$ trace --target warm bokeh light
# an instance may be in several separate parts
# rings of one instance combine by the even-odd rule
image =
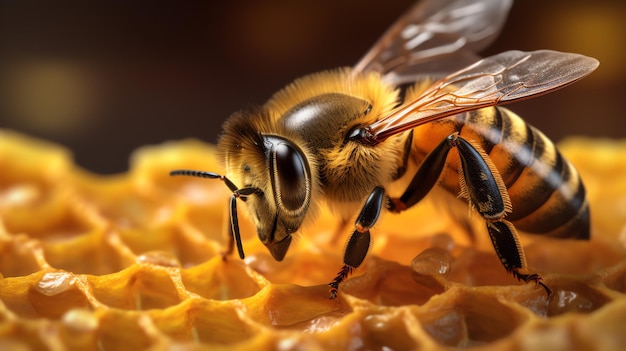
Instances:
[[[626,55],[626,45],[620,44],[626,31],[624,24],[626,20],[626,5],[622,5],[621,12],[619,6],[609,6],[603,3],[589,2],[588,3],[563,8],[559,16],[553,18],[554,24],[553,30],[546,32],[546,43],[557,42],[573,51],[593,56],[601,61],[601,69],[592,77],[596,84],[603,83],[609,85],[623,84],[626,76],[626,67],[623,60]],[[543,17],[550,17],[544,13]]]
[[[9,125],[43,134],[48,133],[61,138],[66,138],[77,132],[84,133],[96,133],[95,126],[99,121],[92,119],[96,114],[97,104],[94,78],[89,71],[80,65],[67,62],[63,60],[57,62],[41,60],[35,61],[21,61],[7,67],[7,73],[0,81],[0,91],[3,96],[5,116]]]
[[[316,71],[354,64],[394,20],[412,4],[413,0],[386,2],[349,0],[340,2],[307,0],[296,2],[273,1],[260,3],[254,1],[214,2],[191,1],[162,4],[119,3],[97,0],[78,4],[38,1],[0,3],[0,125],[64,144],[72,149],[79,163],[95,171],[107,173],[125,171],[129,153],[141,145],[190,137],[215,142],[222,122],[234,111],[262,103],[273,93],[295,78]],[[556,140],[569,135],[621,138],[625,136],[623,89],[626,84],[626,50],[622,43],[626,33],[626,3],[619,1],[524,0],[515,2],[502,34],[486,54],[512,49],[532,50],[544,48],[580,52],[600,59],[601,65],[597,72],[566,90],[510,106],[518,113]]]

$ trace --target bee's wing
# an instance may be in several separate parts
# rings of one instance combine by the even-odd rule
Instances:
[[[463,112],[521,99],[555,90],[570,84],[584,77],[596,69],[599,63],[596,59],[577,54],[543,50],[530,52],[508,51],[481,60],[436,82],[418,98],[405,104],[394,112],[369,126],[368,133],[380,142],[390,136],[428,122]]]
[[[395,23],[387,31],[354,67],[355,72],[377,71],[381,73],[385,80],[395,85],[414,82],[421,76],[442,76],[466,66],[479,58],[474,54],[487,46],[497,37],[506,19],[512,0],[422,0],[415,5]]]

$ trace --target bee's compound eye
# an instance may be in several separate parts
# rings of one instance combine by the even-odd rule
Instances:
[[[294,211],[300,209],[308,199],[308,185],[310,177],[306,165],[306,161],[301,153],[288,144],[277,144],[274,150],[274,173],[275,171],[274,181],[277,188],[277,196],[279,196],[282,203],[287,210]]]

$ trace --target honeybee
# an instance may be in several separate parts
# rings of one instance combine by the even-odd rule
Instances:
[[[550,140],[511,111],[499,105],[556,90],[583,78],[598,66],[598,60],[577,54],[543,50],[530,52],[508,51],[481,59],[475,54],[494,40],[505,22],[512,0],[423,0],[414,6],[395,23],[354,67],[322,72],[300,78],[276,93],[264,106],[235,113],[225,123],[217,146],[224,160],[226,175],[194,170],[175,170],[170,174],[221,179],[232,192],[229,210],[231,239],[230,252],[236,246],[239,256],[244,258],[238,222],[237,200],[243,201],[260,239],[275,259],[280,261],[285,257],[295,232],[312,221],[323,202],[346,221],[358,212],[352,234],[346,246],[342,269],[330,283],[330,298],[336,298],[339,286],[364,259],[370,246],[370,231],[383,209],[398,213],[416,204],[437,185],[465,200],[484,221],[496,252],[505,269],[519,280],[540,284],[550,297],[551,291],[538,274],[529,273],[516,228],[525,232],[563,238],[589,239],[589,210],[582,181],[573,166],[564,159]],[[402,179],[408,184],[398,197],[386,191]]]

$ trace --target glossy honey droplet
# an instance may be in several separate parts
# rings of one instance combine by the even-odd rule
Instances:
[[[65,272],[49,272],[43,275],[43,276],[35,287],[35,289],[44,295],[49,296],[54,296],[65,292],[69,290],[74,288],[75,284],[75,277],[73,274]]]
[[[450,275],[451,262],[451,258],[447,250],[436,247],[432,247],[425,250],[414,258],[411,263],[411,271],[413,279],[419,284],[434,288],[442,287],[445,283],[446,278]]]

